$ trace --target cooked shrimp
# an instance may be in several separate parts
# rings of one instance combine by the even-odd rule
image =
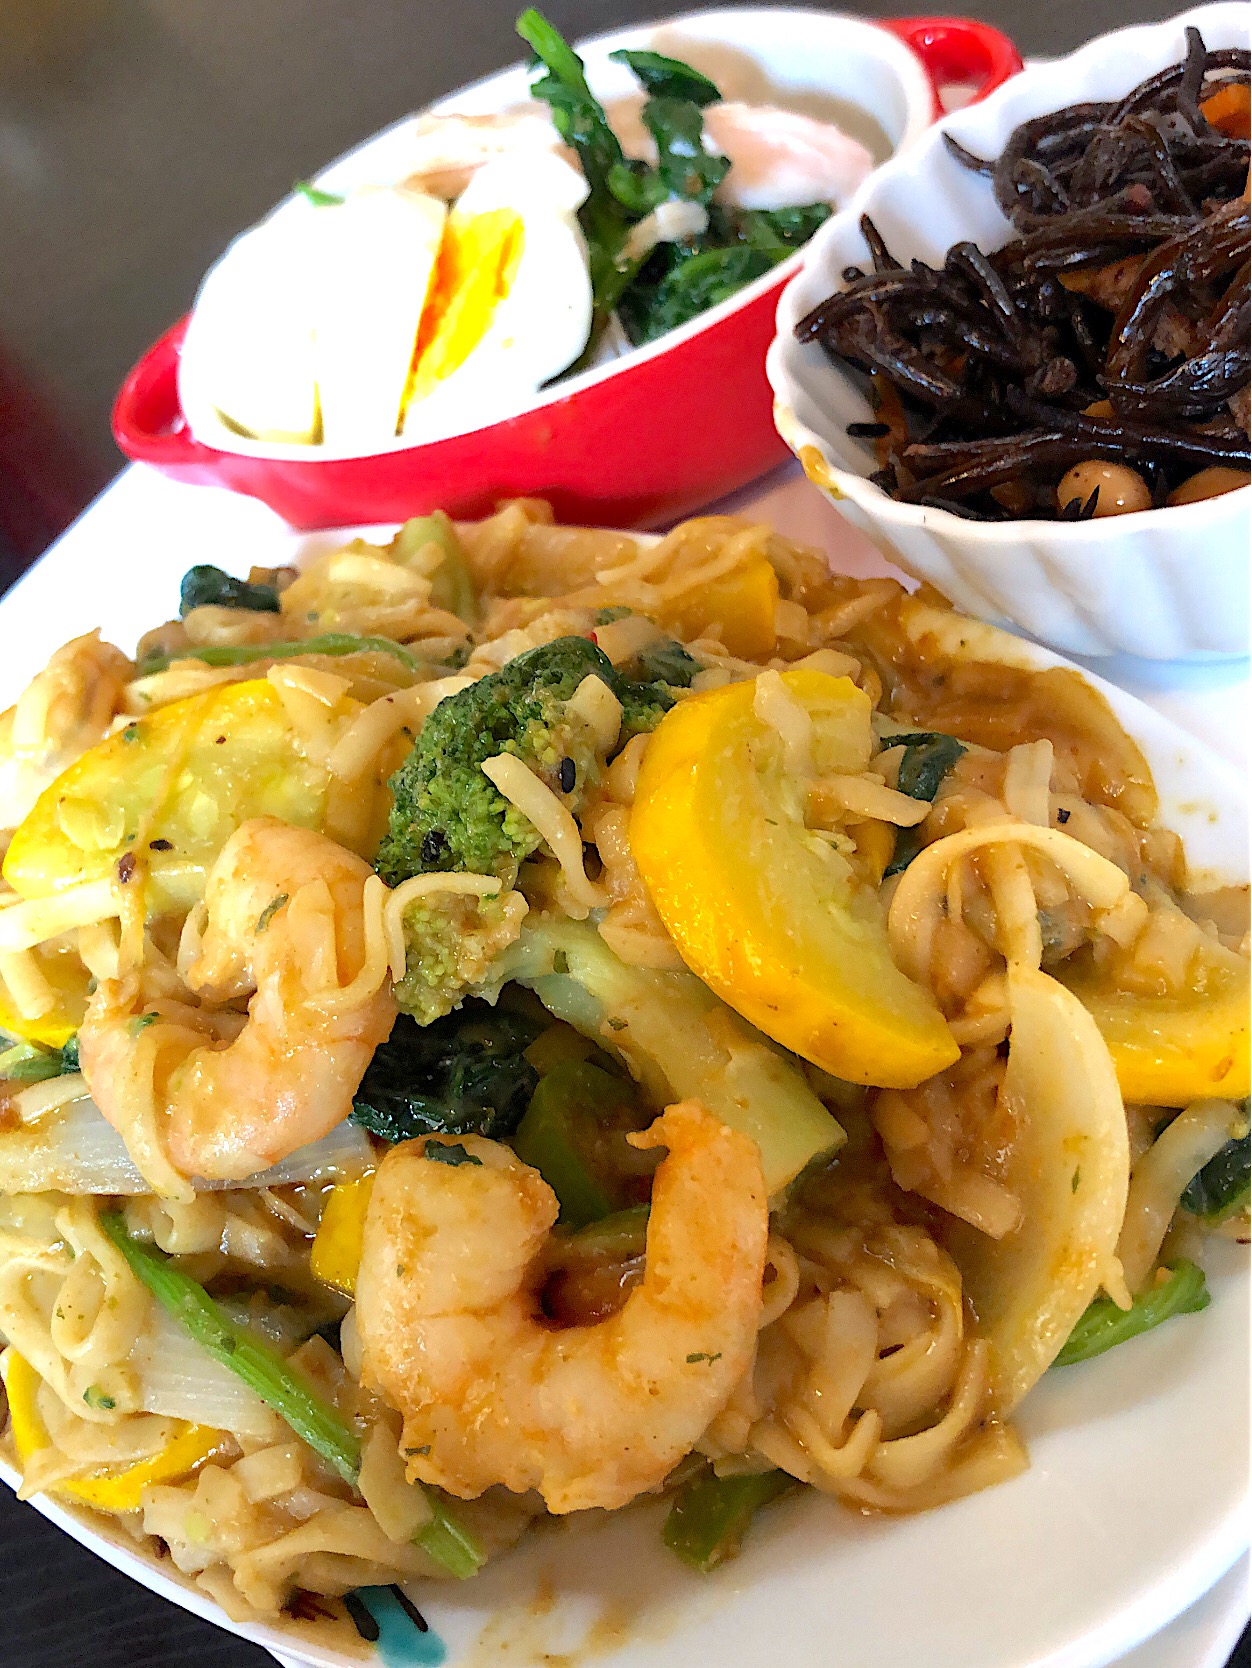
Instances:
[[[716,200],[743,209],[772,209],[823,202],[842,207],[875,165],[869,151],[835,124],[778,107],[727,101],[711,104],[704,112],[704,129],[709,149],[727,157],[732,166],[715,194]],[[643,98],[633,97],[616,100],[607,111],[627,155],[656,164],[656,143],[642,122]]]
[[[671,1106],[633,1145],[669,1149],[654,1179],[643,1280],[616,1315],[592,1326],[556,1330],[540,1313],[535,1285],[545,1241],[557,1217],[557,1200],[543,1179],[504,1146],[476,1137],[459,1138],[471,1161],[432,1163],[424,1140],[393,1147],[377,1173],[366,1223],[356,1294],[364,1380],[380,1389],[404,1415],[402,1444],[410,1475],[468,1499],[499,1483],[518,1493],[537,1488],[552,1513],[617,1507],[660,1484],[721,1409],[754,1357],[769,1214],[759,1154],[752,1140],[725,1127],[695,1101]]]
[[[0,716],[0,828],[13,828],[23,820],[44,788],[88,748],[106,737],[134,667],[121,651],[101,640],[98,630],[70,641],[57,650],[13,706]]]
[[[93,997],[79,1035],[81,1067],[101,1113],[125,1136],[139,1165],[144,1136],[137,1125],[148,1116],[162,1152],[181,1176],[239,1180],[279,1162],[297,1148],[320,1138],[346,1117],[371,1055],[390,1033],[397,1010],[381,960],[381,985],[358,999],[334,1001],[360,974],[368,961],[363,896],[372,872],[366,862],[322,835],[266,817],[243,823],[226,844],[209,875],[200,918],[183,937],[191,956],[183,974],[189,988],[217,1005],[253,992],[246,1017],[178,1004],[152,1004],[157,1017],[149,1022],[135,979],[103,981]]]

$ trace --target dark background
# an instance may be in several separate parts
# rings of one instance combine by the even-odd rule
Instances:
[[[520,56],[512,28],[518,0],[0,0],[0,482],[33,466],[42,490],[25,494],[27,513],[0,536],[0,588],[122,464],[109,435],[108,414],[117,383],[149,342],[189,305],[203,271],[234,234],[341,151],[423,103]],[[92,1557],[0,1489],[0,1663],[12,1668],[262,1668],[271,1658],[152,1597]],[[1024,55],[1061,53],[1106,28],[1167,17],[1183,0],[992,0],[962,8],[1012,34]],[[544,10],[568,35],[586,34],[692,8],[659,0],[547,0]],[[5,453],[5,409],[27,413],[25,457]],[[869,15],[894,15],[905,7],[871,3],[852,8]],[[1246,1634],[1232,1668],[1250,1663]]]

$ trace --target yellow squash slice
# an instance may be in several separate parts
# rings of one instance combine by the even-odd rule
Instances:
[[[751,659],[773,654],[777,640],[775,618],[780,594],[776,571],[764,556],[754,558],[732,571],[676,598],[658,611],[658,623],[689,641],[716,630],[730,654]]]
[[[754,683],[745,681],[686,700],[666,715],[644,754],[631,823],[631,847],[647,887],[686,964],[723,1000],[773,1040],[848,1082],[902,1088],[914,1086],[956,1061],[960,1051],[930,993],[902,973],[891,956],[879,897],[859,880],[845,857],[804,827],[805,783],[786,774],[780,737],[754,713]],[[783,674],[782,684],[813,720],[814,764],[819,773],[863,772],[872,749],[869,700],[851,681],[806,669]]]
[[[1013,1127],[999,1177],[1022,1206],[1019,1225],[999,1241],[954,1221],[948,1239],[991,1353],[993,1392],[998,1413],[1009,1412],[1048,1368],[1111,1270],[1125,1212],[1129,1180],[1129,1149],[1125,1113],[1109,1053],[1092,1018],[1073,994],[1046,974],[1026,966],[1009,969],[1010,1050],[1000,1098]]]
[[[65,1478],[51,1491],[105,1512],[120,1513],[140,1510],[143,1490],[152,1485],[173,1481],[192,1473],[231,1445],[231,1438],[216,1429],[178,1420],[176,1433],[162,1450],[146,1458],[126,1465]],[[23,1467],[35,1453],[49,1445],[50,1439],[39,1411],[37,1397],[42,1380],[34,1368],[11,1348],[6,1354],[4,1377],[14,1445]]]
[[[31,950],[39,973],[47,982],[54,994],[53,1005],[37,1017],[31,1018],[22,1013],[0,977],[0,1031],[52,1048],[61,1048],[77,1032],[85,1012],[90,988],[90,975],[77,955],[65,947],[64,941],[56,941]]]
[[[247,818],[267,814],[304,827],[319,827],[324,817],[328,783],[325,768],[308,757],[274,687],[261,679],[223,685],[156,710],[86,752],[45,790],[14,835],[4,862],[4,879],[25,898],[43,899],[82,883],[118,877],[119,863],[128,853],[143,858],[149,878],[148,913],[189,905],[202,892],[204,873],[233,831]]]
[[[375,1172],[371,1170],[357,1179],[339,1184],[333,1188],[327,1197],[318,1229],[312,1244],[310,1258],[312,1272],[316,1278],[350,1296],[354,1295],[357,1274],[361,1258],[365,1220],[373,1188]]]
[[[1123,1097],[1127,1102],[1181,1108],[1194,1100],[1209,1098],[1238,1099],[1250,1094],[1249,1036],[1250,1006],[1249,974],[1245,966],[1215,973],[1203,991],[1184,997],[1155,997],[1109,990],[1094,979],[1080,975],[1064,980],[1093,1017],[1110,1050]]]

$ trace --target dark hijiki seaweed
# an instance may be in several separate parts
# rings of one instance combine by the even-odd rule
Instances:
[[[903,420],[850,426],[855,437],[874,440],[881,467],[871,478],[901,500],[939,505],[979,519],[1012,517],[990,492],[1025,475],[1033,514],[1059,515],[1051,486],[1070,465],[1093,458],[1125,462],[1142,472],[1157,506],[1191,473],[1211,465],[1248,468],[1249,206],[1245,196],[1250,144],[1211,126],[1200,108],[1216,87],[1249,81],[1249,53],[1234,49],[1208,51],[1197,30],[1188,29],[1186,58],[1148,79],[1118,103],[1088,103],[1043,115],[1017,127],[997,159],[981,159],[947,136],[947,149],[961,165],[987,179],[1016,236],[991,255],[966,242],[951,246],[941,267],[896,261],[871,221],[861,220],[872,269],[847,266],[842,290],[824,300],[795,329],[800,341],[817,341],[832,359],[874,376],[878,400],[885,386],[903,399]],[[1065,519],[1087,518],[1096,506],[1090,499],[1064,507]],[[1111,404],[1113,417],[1084,416],[1087,407]]]

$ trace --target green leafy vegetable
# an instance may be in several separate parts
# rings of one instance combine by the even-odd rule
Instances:
[[[663,684],[672,687],[690,687],[692,680],[703,668],[700,662],[693,657],[683,645],[667,637],[648,644],[637,654],[630,667],[631,672],[640,682]]]
[[[663,1543],[681,1559],[701,1573],[707,1573],[737,1554],[753,1517],[758,1510],[796,1486],[796,1480],[780,1469],[761,1473],[719,1478],[710,1472],[693,1479],[678,1492],[662,1530]]]
[[[531,93],[549,105],[557,132],[576,153],[590,191],[578,214],[587,240],[594,309],[593,339],[612,310],[630,274],[619,267],[617,259],[631,224],[630,212],[612,191],[609,179],[634,177],[603,109],[588,88],[583,62],[547,19],[533,8],[523,11],[516,24],[517,33],[530,47],[547,73],[532,83]]]
[[[906,750],[899,769],[897,784],[899,791],[913,798],[933,803],[943,778],[966,752],[966,746],[954,737],[934,732],[917,732],[884,738],[887,747],[892,748],[903,745]],[[921,838],[917,829],[902,829],[897,832],[894,854],[884,873],[884,879],[904,871],[921,850]]]
[[[655,140],[658,154],[657,172],[670,195],[707,205],[730,168],[730,161],[722,155],[705,151],[703,144],[703,118],[700,106],[688,99],[654,96],[645,104],[642,114],[644,124]]]
[[[364,652],[382,652],[398,660],[410,671],[418,670],[418,663],[412,654],[400,644],[388,638],[377,636],[361,636],[345,633],[329,633],[293,642],[284,641],[252,645],[211,645],[199,647],[190,646],[170,652],[156,650],[143,657],[137,668],[137,676],[142,677],[164,671],[176,660],[194,659],[213,667],[232,667],[263,659],[281,659],[307,655],[341,656]]]
[[[610,60],[627,66],[651,97],[684,100],[702,107],[721,100],[721,93],[712,81],[690,65],[653,51],[642,49],[618,49],[609,54]]]
[[[1218,1223],[1239,1212],[1247,1209],[1252,1192],[1252,1136],[1245,1134],[1228,1142],[1194,1177],[1182,1194],[1181,1203],[1183,1208],[1210,1223]]]
[[[174,1266],[162,1251],[131,1238],[121,1211],[107,1211],[100,1216],[100,1226],[124,1256],[131,1270],[163,1307],[215,1359],[230,1369],[288,1424],[292,1430],[346,1481],[355,1486],[360,1467],[361,1447],[359,1439],[334,1407],[324,1401],[294,1369],[243,1325],[227,1316],[202,1286]],[[474,1574],[486,1557],[469,1531],[457,1522],[439,1496],[427,1490],[435,1517],[415,1536],[415,1542],[459,1579]]]
[[[713,202],[709,207],[709,225],[706,233],[680,243],[662,243],[648,256],[620,301],[618,311],[630,340],[637,345],[657,338],[725,300],[802,246],[832,211],[825,203],[773,211],[733,209]]]
[[[235,578],[213,565],[203,564],[190,568],[182,579],[180,587],[180,617],[184,617],[195,608],[212,605],[249,611],[279,613],[280,609],[277,590],[273,586],[253,583]]]
[[[554,27],[535,10],[527,10],[518,21],[517,29],[547,72],[532,84],[533,94],[550,105],[557,130],[577,154],[590,190],[579,216],[588,244],[594,304],[592,342],[576,368],[584,366],[610,315],[616,309],[632,344],[649,342],[731,296],[805,242],[832,210],[822,203],[776,210],[739,211],[711,201],[730,168],[728,159],[706,148],[702,110],[722,96],[715,83],[691,66],[653,51],[621,49],[609,56],[631,70],[649,95],[640,114],[658,149],[656,166],[626,158],[601,106],[589,89],[582,61]],[[632,227],[666,200],[693,200],[709,209],[707,231],[682,243],[666,242],[632,261],[623,254]]]
[[[541,1032],[542,1023],[516,1012],[471,998],[455,1011],[423,1027],[406,1014],[399,1015],[388,1041],[377,1050],[355,1095],[351,1121],[392,1143],[429,1134],[453,1135],[478,1134],[497,1140],[511,1135],[521,1120],[540,1077],[523,1053]]]
[[[667,243],[619,304],[619,312],[628,336],[635,346],[653,341],[728,298],[776,264],[768,254],[745,246],[699,248]],[[648,274],[659,260],[665,268],[653,283]]]
[[[482,1168],[482,1160],[468,1151],[463,1144],[438,1141],[429,1141],[422,1151],[428,1160],[452,1167],[470,1166]]]
[[[77,1038],[73,1037],[60,1049],[50,1049],[28,1042],[18,1042],[0,1052],[0,1078],[13,1082],[31,1084],[79,1071]]]
[[[296,181],[292,190],[305,197],[311,204],[318,207],[341,206],[347,199],[342,195],[326,191],[306,181]]]
[[[1106,1296],[1095,1299],[1080,1318],[1056,1359],[1054,1365],[1066,1365],[1088,1360],[1159,1325],[1173,1316],[1203,1310],[1211,1301],[1203,1272],[1190,1261],[1180,1260],[1163,1284],[1151,1286],[1136,1297],[1128,1311],[1123,1311]]]
[[[722,223],[728,231],[732,229],[737,241],[782,258],[804,245],[834,211],[826,202],[771,210],[754,210],[736,209],[720,211],[725,217]]]

